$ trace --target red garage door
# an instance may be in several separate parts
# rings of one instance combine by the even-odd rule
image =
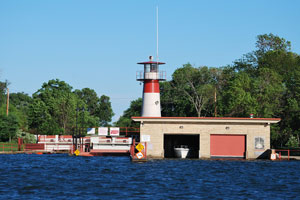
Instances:
[[[224,135],[212,134],[210,137],[210,152],[212,157],[216,156],[217,157],[244,157],[245,153],[245,135]]]

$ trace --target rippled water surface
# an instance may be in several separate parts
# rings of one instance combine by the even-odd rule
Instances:
[[[0,155],[0,199],[300,199],[300,161],[281,162],[261,161],[241,161],[185,160],[155,160],[144,163],[132,163],[128,157],[71,157],[67,155]]]

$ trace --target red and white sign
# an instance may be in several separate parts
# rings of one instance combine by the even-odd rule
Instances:
[[[98,135],[105,136],[109,135],[108,134],[108,127],[99,127],[98,130]]]
[[[119,127],[111,127],[110,130],[110,136],[119,136],[120,131]]]
[[[138,152],[137,154],[136,152],[136,156],[139,160],[140,159],[144,158],[144,154],[142,152]]]

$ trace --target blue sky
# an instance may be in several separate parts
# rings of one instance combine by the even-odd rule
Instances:
[[[0,81],[9,80],[11,92],[24,92],[30,95],[38,90],[44,82],[57,78],[66,82],[76,89],[81,89],[87,87],[95,90],[100,97],[103,93],[110,97],[115,115],[113,122],[127,109],[131,101],[142,96],[142,86],[136,80],[136,71],[141,70],[141,66],[135,63],[149,60],[147,56],[156,55],[156,6],[159,5],[159,60],[167,63],[160,69],[167,72],[167,78],[170,79],[173,71],[188,62],[196,66],[204,65],[214,67],[224,66],[230,64],[244,54],[254,50],[256,38],[258,34],[272,33],[292,42],[292,50],[300,55],[300,1],[253,0],[249,1],[236,0],[220,1],[209,1],[191,0],[187,1],[171,0],[152,1],[140,0],[112,0],[108,1],[94,0],[26,0],[22,1],[12,0],[8,1],[0,0]]]

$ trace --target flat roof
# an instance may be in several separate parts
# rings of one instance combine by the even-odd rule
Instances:
[[[141,121],[145,122],[149,121],[150,122],[200,122],[219,123],[277,123],[282,119],[278,118],[248,118],[228,117],[132,117],[133,122],[134,121],[141,122]]]

